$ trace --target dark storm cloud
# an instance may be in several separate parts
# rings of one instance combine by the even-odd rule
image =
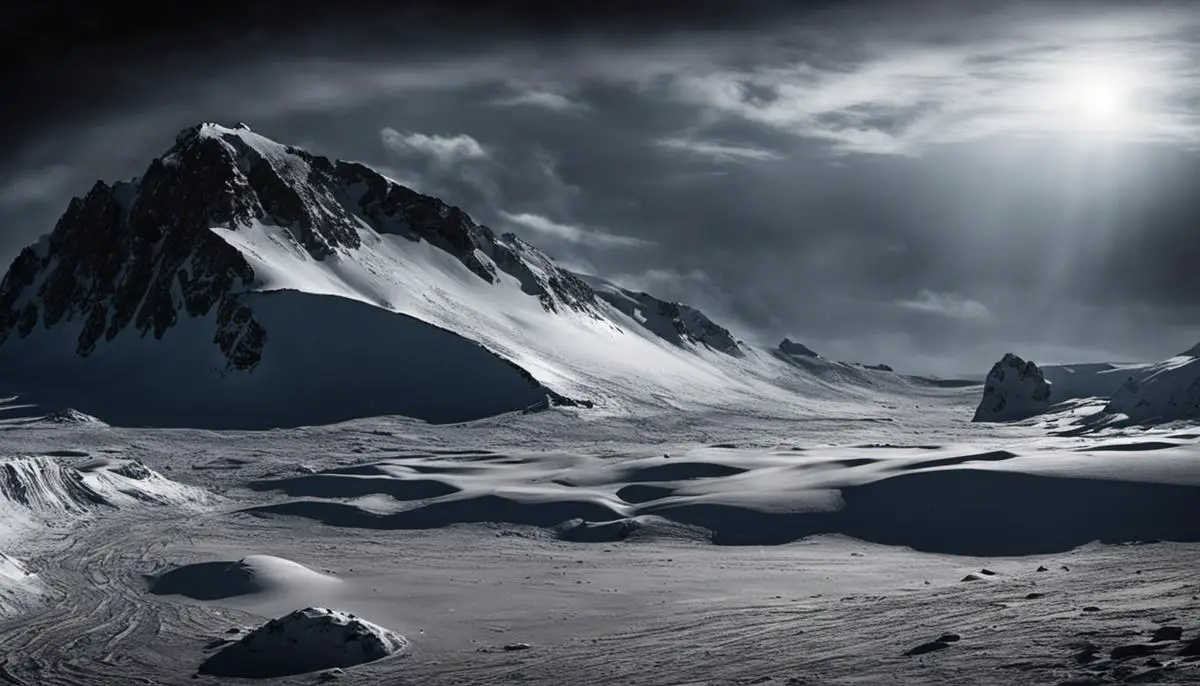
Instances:
[[[402,182],[460,205],[495,229],[515,231],[573,266],[698,306],[748,339],[772,345],[786,334],[826,354],[917,371],[978,374],[1008,348],[1040,360],[1162,357],[1200,341],[1196,231],[1197,110],[1196,12],[1185,5],[1029,4],[997,9],[988,3],[655,3],[558,4],[411,3],[396,11],[354,2],[302,12],[286,3],[230,14],[210,3],[164,15],[153,36],[131,36],[120,11],[107,19],[109,31],[67,26],[43,56],[42,84],[21,101],[27,115],[5,131],[15,140],[0,163],[0,260],[48,229],[71,195],[83,193],[94,180],[134,176],[169,145],[176,130],[201,120],[246,121],[259,133],[321,153],[370,163]],[[1117,130],[1080,135],[1076,87],[1097,73],[1125,75],[1137,103]]]

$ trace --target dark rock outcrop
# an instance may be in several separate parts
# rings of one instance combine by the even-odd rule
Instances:
[[[974,421],[1008,421],[1025,418],[1042,412],[1050,406],[1051,386],[1038,366],[1033,361],[1026,361],[1011,353],[1006,353],[1002,359],[993,366],[986,378],[982,398],[974,416]]]
[[[795,342],[786,337],[778,346],[778,350],[784,354],[789,356],[806,357],[818,357],[817,353],[801,343]]]

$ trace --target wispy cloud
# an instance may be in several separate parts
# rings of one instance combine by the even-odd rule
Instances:
[[[385,146],[394,152],[403,156],[417,156],[424,157],[444,167],[449,167],[464,161],[485,159],[489,157],[487,150],[474,138],[465,134],[461,134],[450,136],[432,135],[416,132],[399,132],[391,128],[386,128],[381,131],[381,138]]]
[[[896,305],[905,309],[957,319],[972,320],[985,320],[990,318],[991,314],[987,307],[981,303],[952,293],[941,293],[922,289],[914,299],[897,301]]]
[[[562,94],[545,90],[526,90],[510,96],[493,100],[492,104],[504,107],[531,106],[566,113],[579,113],[587,111],[591,108],[584,102],[573,100]]]
[[[671,93],[682,101],[704,107],[712,114],[750,121],[804,137],[829,141],[838,152],[913,155],[928,146],[1006,136],[1101,136],[1104,140],[1142,142],[1200,142],[1200,116],[1190,104],[1200,97],[1200,74],[1194,66],[1196,14],[1186,21],[1145,12],[1132,20],[1061,26],[1055,32],[1034,24],[1015,26],[1001,37],[959,43],[913,38],[906,43],[864,45],[841,61],[794,59],[738,69],[690,70],[667,77]]]
[[[669,150],[693,154],[723,162],[741,162],[772,161],[781,159],[780,155],[772,151],[757,147],[733,145],[715,141],[700,140],[685,138],[667,138],[657,141],[658,145]]]
[[[71,179],[71,169],[64,165],[54,165],[42,168],[22,171],[8,179],[0,179],[0,206],[7,208],[15,208],[27,205],[61,200],[67,185]]]
[[[594,228],[557,222],[541,215],[530,213],[511,214],[500,210],[499,215],[506,222],[542,235],[562,241],[599,248],[646,247],[652,245],[650,241],[611,233]]]

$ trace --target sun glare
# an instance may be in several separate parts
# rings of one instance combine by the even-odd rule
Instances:
[[[1128,82],[1114,74],[1090,74],[1073,79],[1072,83],[1066,90],[1066,114],[1075,118],[1076,124],[1081,131],[1111,131],[1126,128],[1130,123],[1132,116]]]
[[[1089,121],[1096,123],[1116,123],[1122,116],[1124,109],[1124,95],[1119,85],[1109,81],[1097,80],[1081,84],[1077,95],[1082,116]]]

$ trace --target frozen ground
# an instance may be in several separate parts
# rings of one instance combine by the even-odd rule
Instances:
[[[319,671],[265,678],[271,683],[438,684],[883,684],[1200,683],[1200,432],[1178,424],[1149,431],[1079,433],[1067,411],[1014,425],[970,424],[978,388],[925,390],[906,405],[890,401],[850,415],[796,421],[770,415],[675,414],[631,420],[560,410],[439,428],[397,419],[364,420],[328,427],[245,433],[114,428],[77,418],[47,422],[16,398],[0,405],[0,459],[7,460],[5,524],[0,561],[0,680],[20,684],[228,683],[252,672],[236,647],[268,619],[293,617],[279,635],[301,637]],[[275,640],[253,639],[275,663],[258,674],[282,674]]]

